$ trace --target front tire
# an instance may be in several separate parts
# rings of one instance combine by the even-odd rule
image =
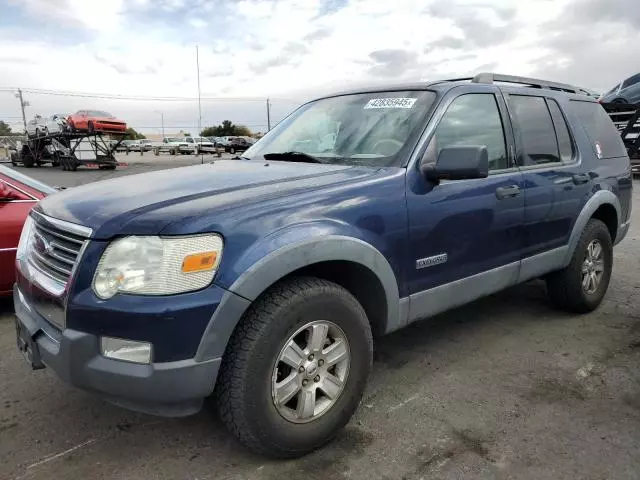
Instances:
[[[602,221],[592,218],[587,224],[578,242],[570,262],[566,268],[547,276],[547,289],[549,297],[555,305],[564,310],[577,313],[586,313],[592,311],[599,306],[608,288],[611,275],[613,260],[613,249],[611,237],[608,229]]]
[[[366,385],[372,362],[372,338],[370,326],[363,308],[349,292],[335,283],[312,277],[297,277],[276,284],[261,296],[245,314],[229,342],[218,378],[215,394],[221,418],[232,433],[245,445],[258,453],[279,458],[290,458],[304,455],[324,445],[347,423],[358,406]]]

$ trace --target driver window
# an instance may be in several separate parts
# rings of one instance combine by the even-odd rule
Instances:
[[[439,124],[427,148],[426,157],[428,163],[435,163],[439,153],[443,148],[451,146],[487,146],[489,161],[489,170],[496,170],[509,168],[507,156],[504,132],[500,114],[494,94],[466,94],[458,97],[451,103]]]

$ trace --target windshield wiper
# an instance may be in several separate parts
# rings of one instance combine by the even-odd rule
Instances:
[[[278,160],[294,162],[319,163],[326,163],[318,158],[303,152],[295,151],[290,151],[286,152],[281,152],[267,153],[262,156],[267,160]]]

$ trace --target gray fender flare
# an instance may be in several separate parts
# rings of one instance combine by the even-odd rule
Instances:
[[[380,281],[385,293],[387,308],[387,325],[397,325],[399,318],[399,292],[396,277],[389,263],[382,253],[370,244],[356,238],[336,235],[328,235],[281,247],[269,253],[242,273],[232,285],[215,312],[202,338],[196,357],[200,361],[221,356],[234,329],[246,309],[262,292],[282,278],[298,269],[314,264],[326,261],[350,261],[361,265],[372,271]]]
[[[566,267],[570,262],[581,235],[588,222],[599,207],[605,204],[612,205],[616,211],[618,224],[621,217],[621,209],[619,201],[615,194],[608,190],[599,190],[586,202],[575,223],[571,233],[568,245],[568,249],[562,267]]]

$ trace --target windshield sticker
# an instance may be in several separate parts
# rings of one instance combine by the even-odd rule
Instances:
[[[363,109],[397,108],[408,109],[412,108],[415,103],[417,99],[415,98],[379,98],[375,99],[370,99]]]

